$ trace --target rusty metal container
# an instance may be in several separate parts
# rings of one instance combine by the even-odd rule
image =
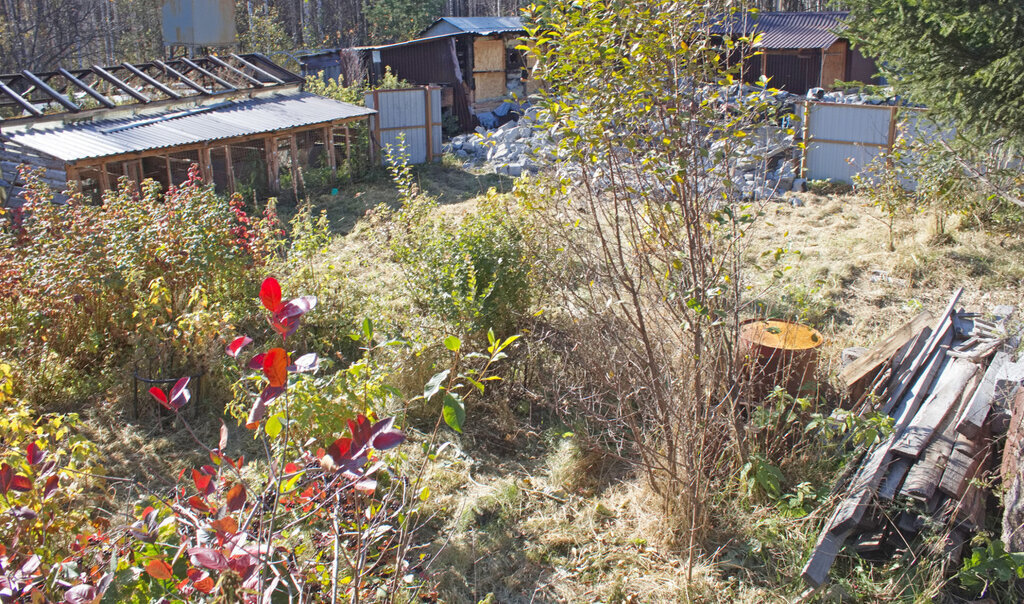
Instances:
[[[771,319],[751,319],[743,322],[740,327],[740,352],[746,359],[748,371],[752,381],[754,397],[761,399],[777,385],[782,386],[790,395],[795,396],[813,391],[813,380],[817,367],[820,347],[825,338],[814,328],[794,322]]]

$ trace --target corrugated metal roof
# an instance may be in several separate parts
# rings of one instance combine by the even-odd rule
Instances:
[[[230,101],[212,106],[170,109],[163,112],[122,119],[113,119],[67,124],[62,123],[40,124],[31,127],[4,129],[5,137],[62,160],[72,161],[188,145],[223,139],[264,133],[371,115],[374,110],[306,93],[296,93],[234,102]]]
[[[510,32],[525,31],[521,18],[517,17],[442,17],[424,31],[428,31],[440,22],[444,22],[466,33],[471,33],[479,35],[487,35]]]
[[[761,34],[761,39],[757,47],[764,49],[808,49],[827,48],[839,39],[838,33],[845,28],[845,20],[849,13],[845,11],[831,11],[827,12],[761,12],[756,17],[746,13],[724,19],[711,27],[712,33],[742,35]]]

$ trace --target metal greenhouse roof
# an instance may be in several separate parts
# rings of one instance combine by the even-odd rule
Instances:
[[[27,70],[14,74],[0,74],[0,108],[12,108],[30,117],[16,116],[4,122],[54,115],[54,111],[66,113],[88,112],[90,106],[100,106],[110,109],[120,106],[157,103],[196,97],[205,97],[286,86],[302,83],[302,78],[279,66],[260,54],[228,54],[220,57],[212,55],[190,59],[185,57],[132,64],[127,62],[103,67],[96,65],[87,68],[34,73]]]
[[[441,17],[420,34],[426,36],[441,35],[451,33],[469,33],[479,35],[489,35],[503,33],[525,31],[522,19],[518,17]]]
[[[371,109],[320,97],[309,93],[296,92],[291,94],[274,94],[266,97],[196,106],[171,108],[158,112],[117,119],[110,119],[72,123],[45,122],[4,129],[1,135],[5,138],[67,162],[203,143],[217,140],[254,135],[325,123],[337,122],[370,115],[376,113]]]
[[[761,12],[755,16],[745,13],[728,17],[712,25],[711,32],[720,34],[747,35],[760,33],[761,37],[757,47],[763,49],[816,49],[829,47],[839,39],[839,35],[845,27],[845,21],[849,13],[845,11],[830,11],[828,12]]]

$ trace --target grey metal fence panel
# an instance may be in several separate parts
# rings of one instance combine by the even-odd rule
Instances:
[[[410,163],[416,164],[429,162],[440,157],[442,148],[441,113],[441,90],[437,87],[416,87],[396,90],[380,90],[365,94],[366,105],[377,110],[377,114],[371,121],[374,142],[382,162],[386,161],[384,150],[388,144],[395,148],[402,134]]]

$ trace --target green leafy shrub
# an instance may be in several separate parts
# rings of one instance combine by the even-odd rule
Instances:
[[[231,307],[249,282],[249,269],[264,263],[273,252],[271,240],[279,235],[271,216],[252,218],[243,211],[240,201],[219,197],[200,178],[194,165],[187,182],[164,193],[154,181],[144,181],[140,186],[122,179],[117,190],[106,193],[102,205],[89,205],[73,190],[69,204],[53,204],[51,192],[39,182],[37,174],[27,174],[29,186],[25,205],[0,224],[0,265],[8,267],[2,287],[11,294],[0,302],[0,350],[20,350],[19,358],[40,360],[52,355],[74,368],[101,368],[133,351],[139,357],[177,358],[179,363],[202,364],[209,354],[213,336],[231,316]]]

